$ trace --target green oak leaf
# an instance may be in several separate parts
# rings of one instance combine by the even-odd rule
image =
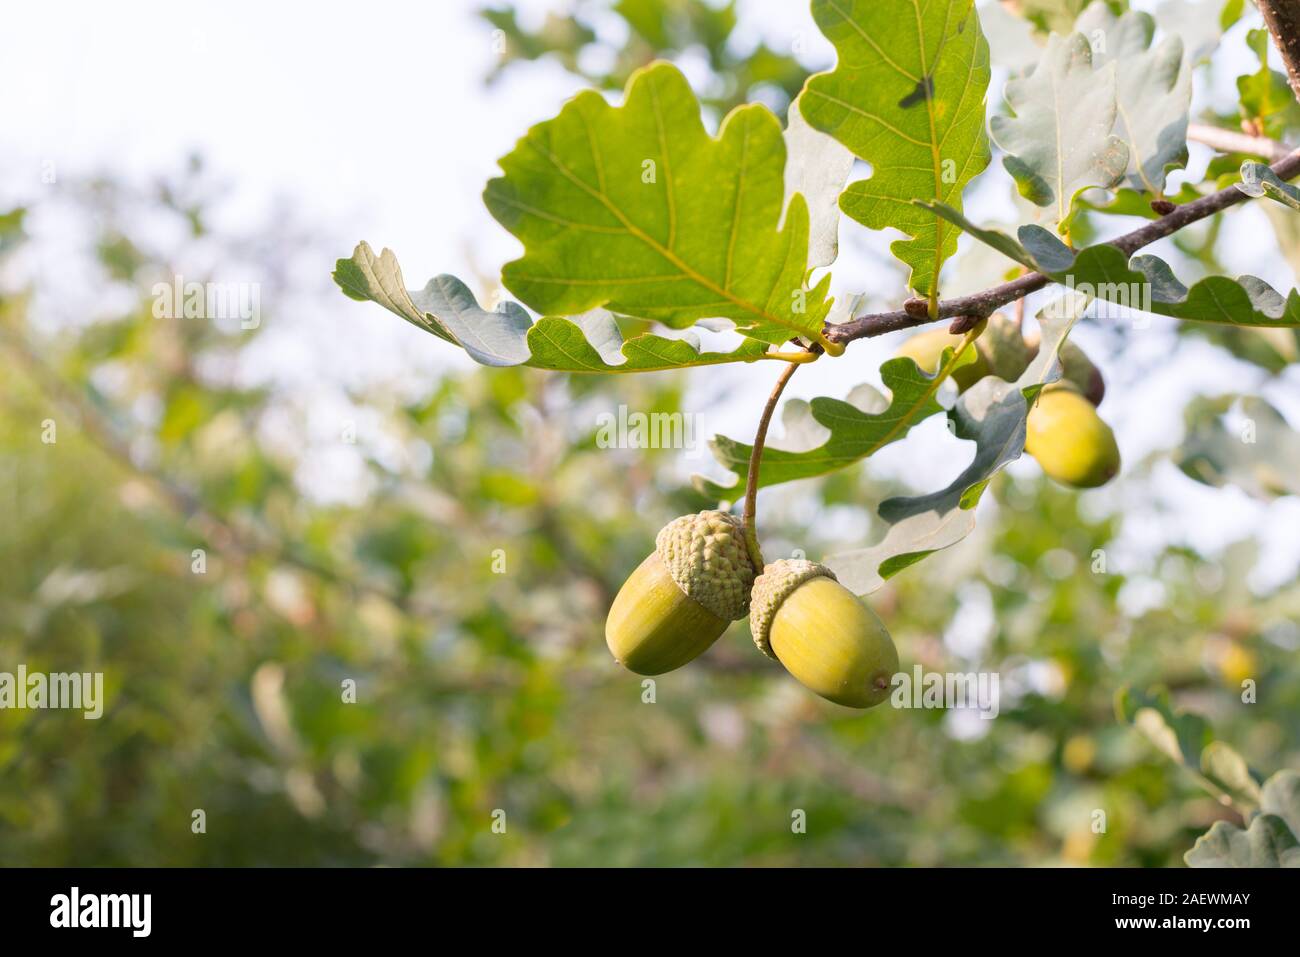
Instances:
[[[1192,867],[1218,868],[1231,867],[1300,867],[1300,773],[1288,769],[1276,773],[1265,782],[1259,796],[1260,813],[1254,816],[1245,830],[1223,821],[1216,822],[1185,856],[1186,863]]]
[[[1070,329],[1087,304],[1086,298],[1071,293],[1058,306],[1050,306],[1039,315],[1042,337],[1039,353],[1015,382],[1008,382],[993,375],[983,377],[963,393],[949,415],[955,436],[977,442],[974,460],[947,487],[926,496],[887,499],[877,510],[888,527],[882,540],[876,545],[831,556],[823,560],[845,586],[858,595],[866,595],[882,586],[888,579],[935,552],[959,543],[975,528],[975,507],[993,476],[1022,454],[1026,436],[1026,422],[1031,404],[1043,386],[1059,377],[1058,353]]]
[[[499,163],[505,175],[488,182],[483,198],[493,216],[524,244],[524,256],[504,266],[503,282],[523,303],[546,315],[575,315],[598,307],[683,328],[705,318],[729,318],[745,336],[776,344],[797,336],[818,340],[830,306],[828,276],[811,291],[804,286],[808,265],[809,217],[804,198],[796,194],[785,209],[783,180],[786,152],[781,125],[765,106],[741,106],[726,117],[716,139],[705,131],[698,102],[682,74],[671,64],[657,63],[632,74],[621,106],[612,108],[598,92],[586,90],[568,102],[554,119],[535,125]]]
[[[1128,181],[1134,189],[1162,196],[1167,172],[1185,165],[1187,158],[1187,131],[1192,90],[1192,70],[1184,61],[1182,39],[1173,35],[1151,48],[1156,25],[1152,15],[1134,10],[1118,17],[1100,0],[1094,0],[1079,18],[1075,30],[1087,37],[1093,49],[1094,68],[1115,62],[1117,82],[1117,118],[1113,132],[1128,145]]]
[[[988,165],[990,153],[984,128],[985,104],[990,74],[989,53],[972,0],[813,0],[812,11],[818,26],[837,48],[836,69],[810,77],[799,103],[809,124],[835,138],[872,166],[872,177],[851,183],[839,199],[844,212],[870,229],[897,228],[911,237],[891,244],[892,252],[911,269],[910,285],[923,295],[937,296],[938,275],[945,259],[957,251],[957,235],[933,215],[909,204],[917,196],[959,206],[965,185]]]
[[[1173,455],[1173,460],[1184,473],[1195,480],[1214,487],[1233,485],[1259,499],[1270,500],[1282,495],[1300,495],[1300,437],[1278,410],[1258,397],[1229,395],[1195,400],[1185,410],[1186,436]],[[1222,417],[1234,406],[1240,412],[1241,426],[1230,429]]]
[[[870,387],[857,387],[846,401],[818,396],[809,403],[791,399],[783,408],[784,441],[769,441],[765,446],[759,470],[758,487],[820,476],[866,459],[887,445],[904,438],[916,423],[943,410],[937,399],[943,369],[951,370],[976,361],[973,347],[958,356],[947,348],[939,371],[932,375],[921,370],[913,360],[904,356],[887,360],[880,368],[882,380],[892,395],[888,402]],[[739,477],[726,487],[697,474],[693,483],[704,494],[735,502],[744,492],[752,446],[718,434],[709,444],[718,461]]]
[[[1016,239],[1000,231],[977,227],[954,208],[931,206],[937,213],[1022,265],[1101,300],[1117,305],[1188,321],[1248,327],[1283,328],[1300,327],[1300,291],[1293,289],[1285,297],[1259,278],[1247,275],[1234,279],[1223,276],[1208,276],[1189,288],[1181,284],[1165,261],[1150,255],[1140,255],[1128,260],[1120,249],[1105,243],[1087,247],[1077,253],[1039,226],[1027,225],[1019,228]]]
[[[1090,42],[1080,33],[1065,38],[1052,34],[1038,64],[1028,76],[1008,81],[1004,96],[1014,115],[994,115],[990,125],[993,140],[1007,153],[1003,164],[1016,181],[1020,194],[1037,205],[1051,208],[1059,232],[1067,234],[1078,195],[1089,188],[1112,188],[1123,179],[1129,167],[1129,149],[1122,139],[1113,133],[1118,115],[1116,65],[1110,61],[1094,69]]]
[[[377,257],[369,245],[362,241],[351,259],[338,260],[333,279],[351,299],[375,301],[419,328],[464,349],[475,361],[488,366],[524,365],[548,370],[579,373],[623,373],[656,371],[735,362],[751,362],[763,358],[769,347],[757,340],[747,340],[731,352],[702,352],[694,338],[672,339],[647,333],[625,341],[613,315],[602,308],[571,318],[544,317],[535,322],[519,304],[505,301],[494,311],[483,310],[468,287],[454,276],[438,275],[421,290],[406,290],[396,258],[387,248]]]
[[[1257,198],[1266,196],[1285,206],[1300,211],[1300,189],[1281,180],[1268,165],[1248,160],[1241,167],[1241,182],[1234,185],[1238,190],[1249,196]]]
[[[1248,829],[1244,831],[1225,821],[1217,821],[1206,834],[1201,836],[1183,857],[1187,865],[1194,868],[1259,868],[1300,867],[1300,842],[1280,818],[1267,814],[1260,814],[1253,819]]]

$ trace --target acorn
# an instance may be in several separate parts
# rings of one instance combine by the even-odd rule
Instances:
[[[804,686],[832,702],[854,708],[871,708],[889,697],[892,678],[899,668],[898,654],[889,633],[874,613],[855,595],[839,583],[831,569],[808,560],[780,560],[767,565],[754,584],[749,621],[755,643],[764,654],[779,661]]]
[[[662,528],[656,538],[656,548],[627,579],[614,600],[606,622],[606,642],[617,662],[637,674],[656,675],[677,669],[706,651],[733,621],[745,617],[749,609],[750,592],[755,576],[740,520],[723,511],[707,511],[679,517]]]
[[[1113,431],[1099,416],[1093,404],[1073,386],[1062,381],[1043,389],[1027,417],[1025,450],[1036,459],[1048,476],[1063,484],[1078,488],[1094,488],[1105,484],[1119,472],[1120,454]]]

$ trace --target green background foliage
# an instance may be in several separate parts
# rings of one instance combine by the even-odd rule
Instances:
[[[1243,821],[1116,713],[1116,691],[1160,685],[1264,773],[1300,764],[1300,582],[1257,591],[1246,584],[1259,552],[1248,538],[1215,557],[1171,544],[1138,566],[1095,568],[1129,523],[1144,520],[1141,501],[1102,515],[1045,479],[998,473],[984,490],[980,529],[964,543],[896,576],[871,598],[909,667],[1002,674],[1002,711],[995,722],[940,710],[851,712],[811,696],[755,651],[742,624],[688,669],[658,678],[650,704],[641,679],[614,666],[601,633],[608,602],[669,518],[714,504],[687,484],[672,451],[601,448],[594,414],[624,405],[646,412],[682,411],[688,380],[681,372],[597,378],[514,366],[451,371],[412,390],[374,389],[350,398],[381,421],[386,447],[359,442],[366,494],[358,501],[318,501],[300,488],[302,471],[322,467],[305,446],[278,436],[307,433],[307,401],[239,375],[287,291],[274,289],[260,329],[153,318],[151,291],[185,249],[203,247],[215,265],[253,255],[273,264],[305,251],[274,222],[252,238],[211,227],[210,175],[198,163],[145,188],[109,178],[64,189],[93,242],[87,282],[106,295],[94,320],[53,330],[38,309],[45,275],[3,288],[0,313],[0,670],[103,670],[109,703],[97,723],[72,712],[0,711],[0,862],[39,865],[1179,865],[1200,834]],[[634,33],[594,85],[615,90],[650,59],[701,44],[720,83],[705,107],[722,111],[764,90],[792,97],[806,73],[795,60],[764,45],[737,51],[733,7],[682,0],[621,0],[608,6]],[[764,515],[768,555],[821,555],[857,542],[841,530],[875,522],[873,505],[901,491],[860,464],[797,484]],[[1259,463],[1223,461],[1228,397],[1191,407],[1183,468],[1206,482],[1239,484],[1246,468],[1260,497],[1287,493]],[[507,35],[509,70],[548,57],[578,71],[581,49],[600,43],[579,16],[527,31],[508,7],[484,15]],[[1186,331],[1274,373],[1295,357],[1293,331],[1213,327]],[[0,217],[0,254],[8,262],[25,248],[20,211]],[[986,642],[972,652],[950,629],[973,614],[986,622]],[[1182,252],[1213,270],[1214,235],[1189,239]],[[1081,4],[1030,4],[1043,22]],[[1241,681],[1257,682],[1258,703],[1242,704]],[[172,240],[161,242],[144,220],[167,222]],[[207,833],[191,833],[191,812],[205,810]],[[1149,477],[1158,462],[1132,462],[1128,474]],[[793,811],[806,812],[807,833],[791,833]],[[1242,110],[1266,109],[1253,85]],[[47,419],[57,424],[57,443],[41,441]],[[341,702],[346,681],[356,682],[356,704]],[[505,834],[491,829],[497,809],[506,811]]]

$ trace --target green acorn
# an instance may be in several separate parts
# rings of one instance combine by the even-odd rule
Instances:
[[[616,660],[631,671],[645,675],[657,675],[679,668],[703,653],[724,632],[730,622],[744,617],[749,609],[750,592],[755,575],[740,520],[722,511],[706,511],[677,518],[658,532],[655,549],[629,577],[614,600],[606,622],[606,643]]]
[[[898,655],[889,633],[874,613],[839,581],[828,567],[807,560],[781,560],[767,565],[754,584],[749,621],[755,643],[764,654],[779,661],[800,683],[832,702],[855,708],[871,708],[889,697],[892,677],[899,669]]]
[[[1074,488],[1094,488],[1109,482],[1120,470],[1120,454],[1113,431],[1098,415],[1093,404],[1075,388],[1063,380],[1045,388],[1029,412],[1026,424],[1025,451],[1037,460],[1047,475],[1057,481]]]

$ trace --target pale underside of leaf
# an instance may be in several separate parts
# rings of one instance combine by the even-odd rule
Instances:
[[[844,212],[871,229],[896,228],[911,237],[892,244],[893,253],[912,270],[910,285],[922,295],[937,295],[938,275],[945,259],[956,251],[957,235],[939,219],[911,205],[912,198],[924,197],[959,206],[965,185],[988,165],[990,154],[984,125],[990,68],[988,47],[971,0],[813,0],[813,14],[820,28],[836,47],[839,59],[834,70],[811,77],[799,102],[810,125],[836,138],[872,166],[872,177],[852,183],[839,199]]]
[[[943,380],[953,369],[975,360],[971,348],[958,358],[949,349],[939,374],[924,373],[911,358],[902,357],[889,360],[881,366],[882,379],[891,396],[887,402],[871,388],[858,387],[846,401],[820,397],[806,403],[795,401],[786,404],[783,420],[788,437],[825,436],[815,447],[792,448],[789,443],[775,443],[764,449],[757,482],[760,488],[795,480],[820,476],[866,459],[887,445],[905,437],[912,427],[928,416],[943,411],[937,396]],[[715,458],[738,477],[731,485],[722,485],[697,475],[693,482],[703,493],[733,502],[744,492],[752,446],[720,435],[710,442]]]
[[[1063,304],[1048,308],[1039,316],[1042,333],[1040,351],[1016,382],[1008,382],[990,374],[979,380],[963,393],[949,414],[956,437],[976,441],[974,461],[951,483],[938,492],[918,497],[889,499],[882,503],[878,513],[887,526],[883,539],[874,546],[830,556],[823,561],[847,588],[862,596],[878,589],[889,578],[935,552],[949,547],[963,540],[975,528],[975,508],[987,484],[995,474],[1023,453],[1030,404],[1042,386],[1060,376],[1057,353],[1077,318],[1086,306],[1087,298],[1071,292]]]
[[[1030,225],[1019,227],[1017,239],[999,231],[979,228],[954,209],[935,205],[934,210],[975,237],[1030,269],[1118,306],[1189,321],[1249,327],[1280,328],[1300,327],[1300,292],[1293,289],[1285,297],[1261,279],[1247,275],[1233,279],[1223,276],[1208,276],[1188,288],[1179,281],[1166,262],[1152,255],[1140,255],[1128,260],[1118,248],[1105,243],[1087,247],[1077,253],[1041,227]]]
[[[1094,69],[1089,41],[1079,33],[1066,38],[1052,34],[1040,62],[1028,76],[1007,82],[1005,95],[1014,115],[993,117],[990,126],[993,139],[1006,153],[1004,164],[1015,180],[1021,194],[1038,206],[1051,207],[1059,230],[1067,233],[1078,195],[1089,188],[1111,188],[1121,181],[1129,167],[1129,154],[1126,144],[1112,133],[1117,120],[1116,67],[1112,61]]]
[[[1300,189],[1281,180],[1271,168],[1264,164],[1252,161],[1243,162],[1241,172],[1241,182],[1234,185],[1241,192],[1252,197],[1267,197],[1294,210],[1300,211]]]
[[[505,301],[492,311],[483,309],[467,286],[454,276],[438,275],[421,290],[406,290],[396,257],[386,248],[378,257],[364,241],[357,247],[351,259],[339,260],[333,277],[350,298],[374,301],[421,329],[463,348],[476,362],[494,367],[524,365],[548,370],[579,373],[622,373],[658,371],[724,363],[757,361],[768,352],[768,346],[757,340],[747,340],[730,352],[703,352],[692,332],[677,340],[647,333],[625,341],[614,315],[601,308],[570,318],[544,317],[535,322],[519,304]]]
[[[1192,91],[1192,70],[1184,60],[1182,39],[1173,35],[1151,48],[1156,22],[1149,14],[1133,10],[1117,17],[1102,0],[1095,0],[1079,18],[1075,29],[1089,39],[1094,51],[1094,68],[1113,62],[1116,68],[1117,117],[1114,132],[1129,148],[1128,180],[1133,189],[1162,196],[1167,171],[1185,164],[1187,157],[1187,131]]]
[[[830,266],[837,257],[840,214],[839,198],[854,164],[854,154],[836,140],[810,126],[804,117],[797,97],[790,107],[785,135],[787,158],[785,169],[785,200],[788,207],[796,194],[802,195],[807,203],[810,219],[808,269]]]
[[[1300,437],[1278,410],[1260,398],[1252,396],[1228,396],[1213,400],[1201,400],[1188,406],[1186,437],[1172,454],[1172,459],[1185,474],[1202,483],[1216,487],[1232,485],[1259,499],[1267,501],[1282,495],[1300,496]],[[1224,413],[1233,408],[1250,426],[1250,442],[1245,442],[1239,428],[1230,428],[1224,420]]]

